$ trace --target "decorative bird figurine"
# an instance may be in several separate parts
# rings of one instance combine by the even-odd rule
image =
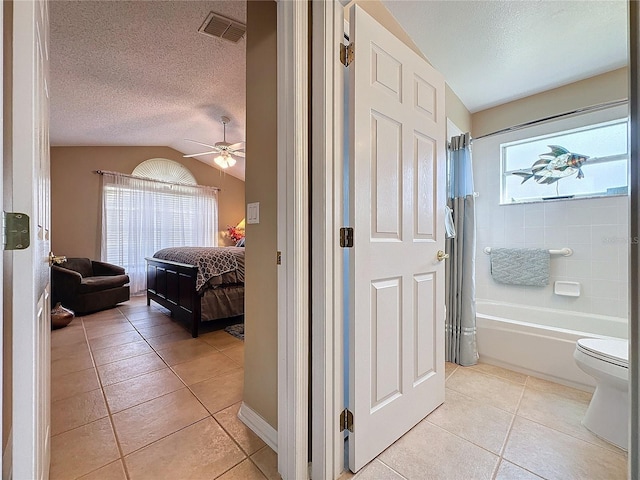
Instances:
[[[570,152],[563,147],[556,145],[548,145],[552,151],[539,155],[540,160],[536,161],[528,171],[527,170],[512,173],[523,178],[521,184],[532,178],[539,184],[552,184],[563,178],[570,176],[577,172],[577,179],[585,178],[581,168],[589,157],[585,155]]]

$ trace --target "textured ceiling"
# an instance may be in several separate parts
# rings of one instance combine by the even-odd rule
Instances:
[[[441,72],[450,86],[470,111],[474,112],[622,67],[627,64],[627,0],[595,1],[553,1],[549,0],[433,1],[381,0],[437,70]]]
[[[236,44],[197,32],[210,10],[246,24],[246,3],[242,1],[71,1],[50,1],[51,41],[51,120],[50,133],[52,145],[154,145],[169,146],[184,153],[195,153],[207,149],[183,140],[187,138],[213,144],[223,139],[222,115],[230,117],[231,123],[227,127],[227,142],[245,141],[245,38]],[[237,165],[226,172],[244,179],[244,159],[239,159]],[[198,158],[212,165],[214,155]]]
[[[57,1],[51,1],[51,145],[166,145],[184,153],[203,152],[197,145],[184,141],[185,137],[210,144],[222,140],[221,115],[228,115],[227,140],[234,143],[245,139],[245,39],[236,44],[201,34],[197,30],[211,10],[246,24],[246,5],[244,1]],[[626,1],[556,1],[544,0],[438,1],[382,0],[387,7],[468,108],[474,112],[627,65]],[[237,164],[226,172],[244,179],[244,161],[240,158]],[[212,165],[214,155],[198,158]]]

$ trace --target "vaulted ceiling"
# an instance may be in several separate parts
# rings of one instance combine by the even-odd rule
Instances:
[[[213,11],[246,24],[246,2],[233,0],[221,1],[57,1],[51,2],[51,145],[163,145],[187,154],[202,151],[199,146],[183,139],[191,139],[212,144],[223,139],[223,129],[219,117],[228,115],[227,141],[234,143],[245,139],[245,38],[236,44],[201,34],[198,30],[209,12]],[[469,109],[474,112],[621,67],[627,64],[626,0],[553,1],[549,0],[436,1],[381,0]],[[238,178],[244,178],[244,160],[227,171]],[[212,165],[214,154],[200,159]]]

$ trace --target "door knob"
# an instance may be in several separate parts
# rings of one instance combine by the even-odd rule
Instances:
[[[449,258],[449,254],[448,254],[441,250],[438,250],[437,255],[437,257],[438,261],[442,261],[448,258]]]
[[[49,255],[49,266],[53,266],[54,264],[58,265],[63,263],[67,261],[67,260],[66,256],[57,256],[52,253],[54,252],[50,252]]]

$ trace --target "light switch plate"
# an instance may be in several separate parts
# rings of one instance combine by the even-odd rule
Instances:
[[[259,224],[259,202],[255,202],[253,203],[248,203],[247,207],[246,224]]]

